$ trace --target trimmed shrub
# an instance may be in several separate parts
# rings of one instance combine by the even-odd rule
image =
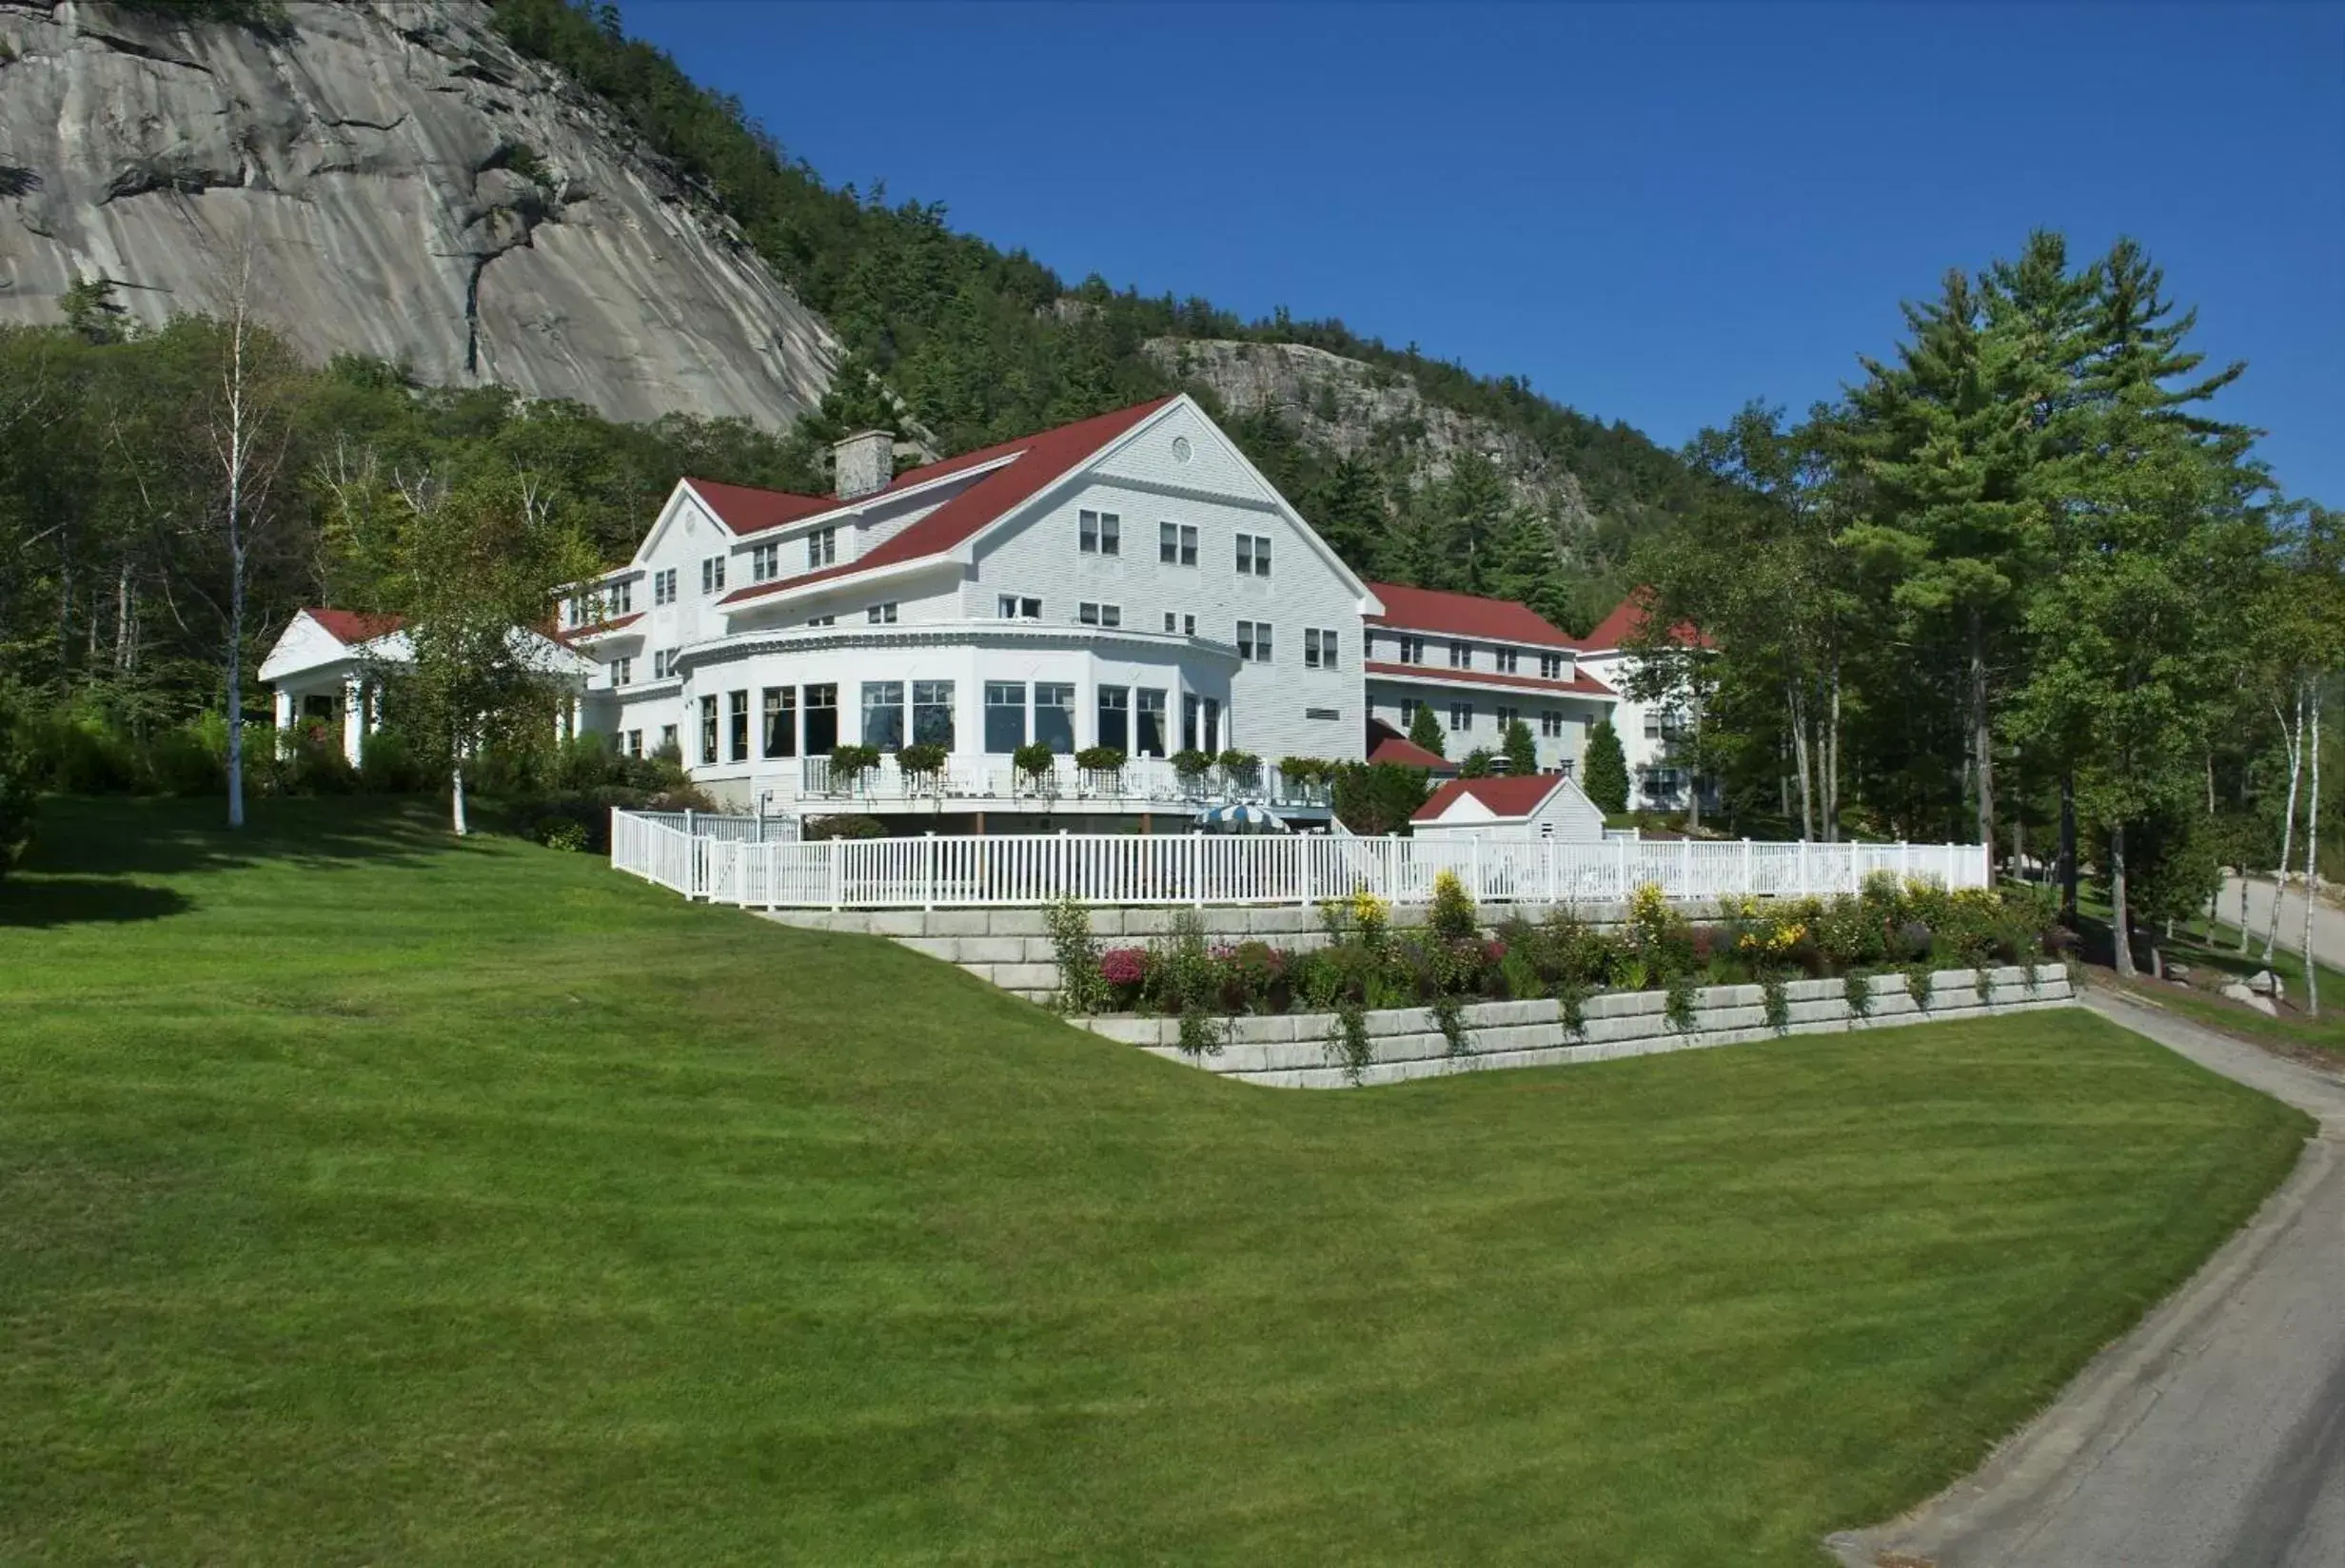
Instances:
[[[23,744],[13,708],[4,695],[0,695],[0,877],[4,877],[19,861],[31,839],[35,811],[34,786],[31,774],[31,758]]]
[[[885,836],[885,828],[879,821],[869,815],[854,813],[837,813],[806,818],[801,827],[801,839],[812,843],[838,839],[872,839]]]

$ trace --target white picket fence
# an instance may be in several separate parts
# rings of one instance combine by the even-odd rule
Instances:
[[[1542,839],[1372,838],[1306,835],[958,835],[764,843],[693,835],[638,813],[613,810],[612,866],[691,897],[745,907],[845,910],[1038,906],[1071,896],[1094,905],[1310,904],[1365,889],[1394,904],[1428,904],[1438,873],[1454,871],[1480,903],[1617,902],[1641,884],[1655,883],[1673,900],[1707,901],[1727,893],[1783,897],[1852,892],[1875,871],[1928,878],[1953,888],[1987,886],[1987,853],[1981,845],[1765,843],[1697,840],[1567,843]]]

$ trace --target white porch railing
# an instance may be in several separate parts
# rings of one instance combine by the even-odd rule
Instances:
[[[1708,901],[1726,893],[1797,897],[1853,892],[1875,871],[1929,878],[1954,888],[1988,885],[1986,851],[1979,845],[1760,843],[1714,841],[1567,843],[1542,839],[1365,838],[1330,835],[1086,834],[964,835],[758,843],[693,836],[637,813],[613,811],[612,865],[691,897],[748,907],[845,909],[1038,906],[1068,896],[1100,905],[1309,904],[1365,889],[1394,904],[1429,904],[1439,872],[1455,871],[1479,903],[1597,903],[1620,901],[1640,884],[1655,883],[1675,901]]]
[[[733,815],[688,812],[646,812],[631,813],[643,819],[693,834],[721,840],[754,842],[794,840],[799,835],[798,819],[786,816]]]
[[[1215,766],[1201,775],[1184,776],[1165,758],[1135,757],[1114,770],[1080,770],[1068,755],[1055,758],[1053,772],[1036,777],[1019,772],[1005,759],[953,755],[936,774],[906,774],[891,754],[851,780],[835,779],[828,756],[800,758],[798,782],[800,809],[818,815],[827,802],[834,811],[860,802],[998,801],[1011,805],[1049,802],[1063,806],[1099,805],[1190,807],[1210,802],[1245,801],[1282,806],[1325,807],[1330,788],[1320,780],[1292,780],[1267,763],[1244,777]]]

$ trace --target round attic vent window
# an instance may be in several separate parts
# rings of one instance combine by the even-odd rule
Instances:
[[[1192,444],[1186,436],[1175,436],[1172,441],[1171,450],[1174,461],[1185,463],[1192,459]]]

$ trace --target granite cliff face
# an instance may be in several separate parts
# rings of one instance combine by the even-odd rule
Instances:
[[[1567,542],[1594,521],[1581,480],[1519,432],[1432,402],[1405,373],[1303,344],[1164,338],[1147,343],[1149,357],[1180,382],[1206,387],[1233,414],[1273,409],[1307,446],[1344,457],[1399,458],[1414,484],[1446,478],[1456,457],[1470,450],[1490,458],[1520,499],[1555,518],[1560,539]]]
[[[197,23],[82,0],[0,0],[0,322],[55,323],[59,298],[75,276],[111,280],[116,303],[145,323],[220,306],[248,254],[255,309],[313,361],[347,350],[407,363],[421,380],[439,384],[501,382],[530,395],[577,399],[614,418],[643,421],[673,410],[784,425],[822,394],[839,350],[828,328],[775,278],[733,225],[631,136],[595,98],[502,42],[478,0],[381,0],[342,6],[294,0],[284,29]]]

